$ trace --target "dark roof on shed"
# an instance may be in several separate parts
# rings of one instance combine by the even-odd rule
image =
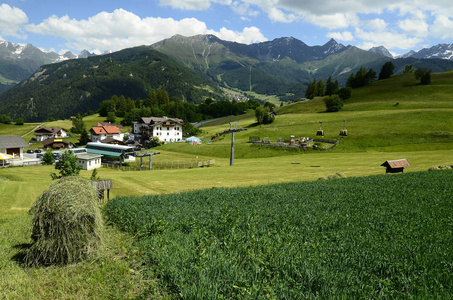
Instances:
[[[63,139],[59,138],[50,138],[48,139],[47,139],[43,141],[42,142],[43,146],[47,146],[55,143],[61,143],[67,145],[69,144],[69,142]]]
[[[1,135],[0,138],[0,149],[7,149],[14,148],[29,147],[29,145],[23,138],[18,135]]]
[[[408,159],[400,159],[396,160],[388,160],[382,164],[381,165],[381,166],[393,168],[403,168],[411,165],[410,164],[407,160]]]

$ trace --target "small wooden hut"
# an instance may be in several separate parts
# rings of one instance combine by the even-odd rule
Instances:
[[[105,190],[107,190],[107,201],[109,201],[109,190],[113,188],[113,184],[111,179],[109,180],[91,180],[90,183],[97,191],[98,193],[99,200],[102,204],[104,202],[104,198]]]
[[[392,160],[388,160],[386,161],[382,164],[380,165],[386,167],[386,173],[403,173],[405,167],[410,166],[410,164],[407,160],[406,158],[404,159]]]

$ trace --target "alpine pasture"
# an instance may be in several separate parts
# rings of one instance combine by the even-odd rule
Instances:
[[[453,71],[433,75],[430,86],[419,86],[412,73],[396,76],[355,90],[339,113],[326,113],[322,98],[286,105],[276,109],[277,117],[273,124],[258,126],[252,112],[208,123],[202,127],[202,145],[168,144],[156,148],[161,154],[153,157],[153,161],[216,159],[211,167],[144,171],[127,171],[102,167],[97,174],[103,179],[113,179],[112,201],[107,205],[108,237],[97,260],[63,267],[27,268],[20,261],[31,240],[31,217],[27,213],[36,199],[51,183],[52,166],[0,168],[0,247],[3,255],[0,259],[0,293],[3,298],[23,298],[46,299],[52,296],[60,298],[192,298],[205,295],[232,298],[336,297],[407,297],[422,298],[432,294],[439,298],[450,298],[453,274],[451,251],[451,194],[452,170],[426,172],[431,166],[453,166]],[[340,139],[340,144],[329,151],[289,149],[250,144],[248,140],[251,135],[273,140],[295,137],[314,137],[321,120],[326,139]],[[229,166],[231,135],[222,135],[213,142],[210,137],[227,129],[232,120],[248,131],[235,134],[235,165]],[[384,175],[383,161],[406,157],[411,164],[402,174]],[[2,135],[21,130],[24,136],[38,124],[26,124],[29,128],[11,125],[1,127]],[[228,270],[222,286],[213,281],[223,270]],[[323,181],[315,181],[337,173],[348,178]],[[338,138],[345,119],[349,137]],[[59,127],[70,128],[70,121],[60,121]],[[89,179],[91,172],[82,170],[81,176]]]

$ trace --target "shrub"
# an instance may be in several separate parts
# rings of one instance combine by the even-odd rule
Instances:
[[[431,83],[431,70],[430,70],[426,68],[420,68],[416,70],[414,74],[416,79],[419,80],[421,85],[427,85]]]
[[[25,262],[28,266],[41,265],[58,265],[75,263],[87,259],[95,257],[100,247],[102,238],[102,219],[97,199],[97,193],[87,180],[79,177],[66,177],[52,183],[49,188],[38,197],[29,212],[33,216],[32,225],[32,233],[33,245],[26,251]]]
[[[341,88],[338,92],[338,96],[343,100],[349,99],[351,97],[352,93],[352,88],[348,87],[343,87],[345,88]]]
[[[53,153],[50,151],[46,151],[43,156],[43,164],[46,165],[52,165],[54,161]]]
[[[328,112],[336,112],[341,110],[343,106],[343,102],[339,96],[338,95],[334,95],[324,99],[325,104],[327,113]]]
[[[52,180],[53,179],[55,179],[67,176],[78,176],[80,171],[81,167],[78,163],[77,157],[73,152],[69,151],[65,151],[61,156],[57,163],[56,161],[55,168],[57,171],[58,169],[60,174],[58,177],[55,173],[51,173]]]

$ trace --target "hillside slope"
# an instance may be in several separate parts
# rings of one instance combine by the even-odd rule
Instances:
[[[84,112],[90,109],[96,111],[101,101],[108,99],[114,95],[123,95],[132,99],[145,98],[151,89],[165,89],[171,97],[176,97],[189,102],[200,102],[203,97],[221,95],[220,89],[204,76],[180,65],[165,55],[156,51],[149,47],[136,47],[101,56],[95,56],[84,59],[71,60],[43,66],[28,79],[4,93],[0,95],[0,112],[14,118],[22,117],[29,121],[41,121],[50,117],[57,118],[65,118],[80,112]]]
[[[451,98],[453,91],[453,72],[432,73],[432,84],[427,86],[419,85],[413,74],[405,74],[374,82],[368,86],[354,90],[351,98],[346,100],[342,111],[334,113],[327,113],[322,97],[287,105],[276,109],[277,116],[273,124],[258,126],[253,112],[212,122],[202,126],[205,142],[209,142],[211,136],[229,128],[228,122],[234,121],[247,130],[235,135],[235,158],[247,158],[268,157],[300,154],[302,152],[254,145],[248,142],[250,137],[269,138],[272,143],[280,139],[288,139],[292,136],[299,137],[315,137],[321,121],[326,139],[340,139],[340,144],[328,152],[393,152],[439,150],[453,150],[453,102]],[[231,137],[227,136],[210,144],[199,145],[196,149],[190,146],[166,145],[161,149],[172,151],[227,158],[229,158]],[[339,134],[345,119],[349,137],[340,138]],[[305,154],[314,153],[306,150]]]

